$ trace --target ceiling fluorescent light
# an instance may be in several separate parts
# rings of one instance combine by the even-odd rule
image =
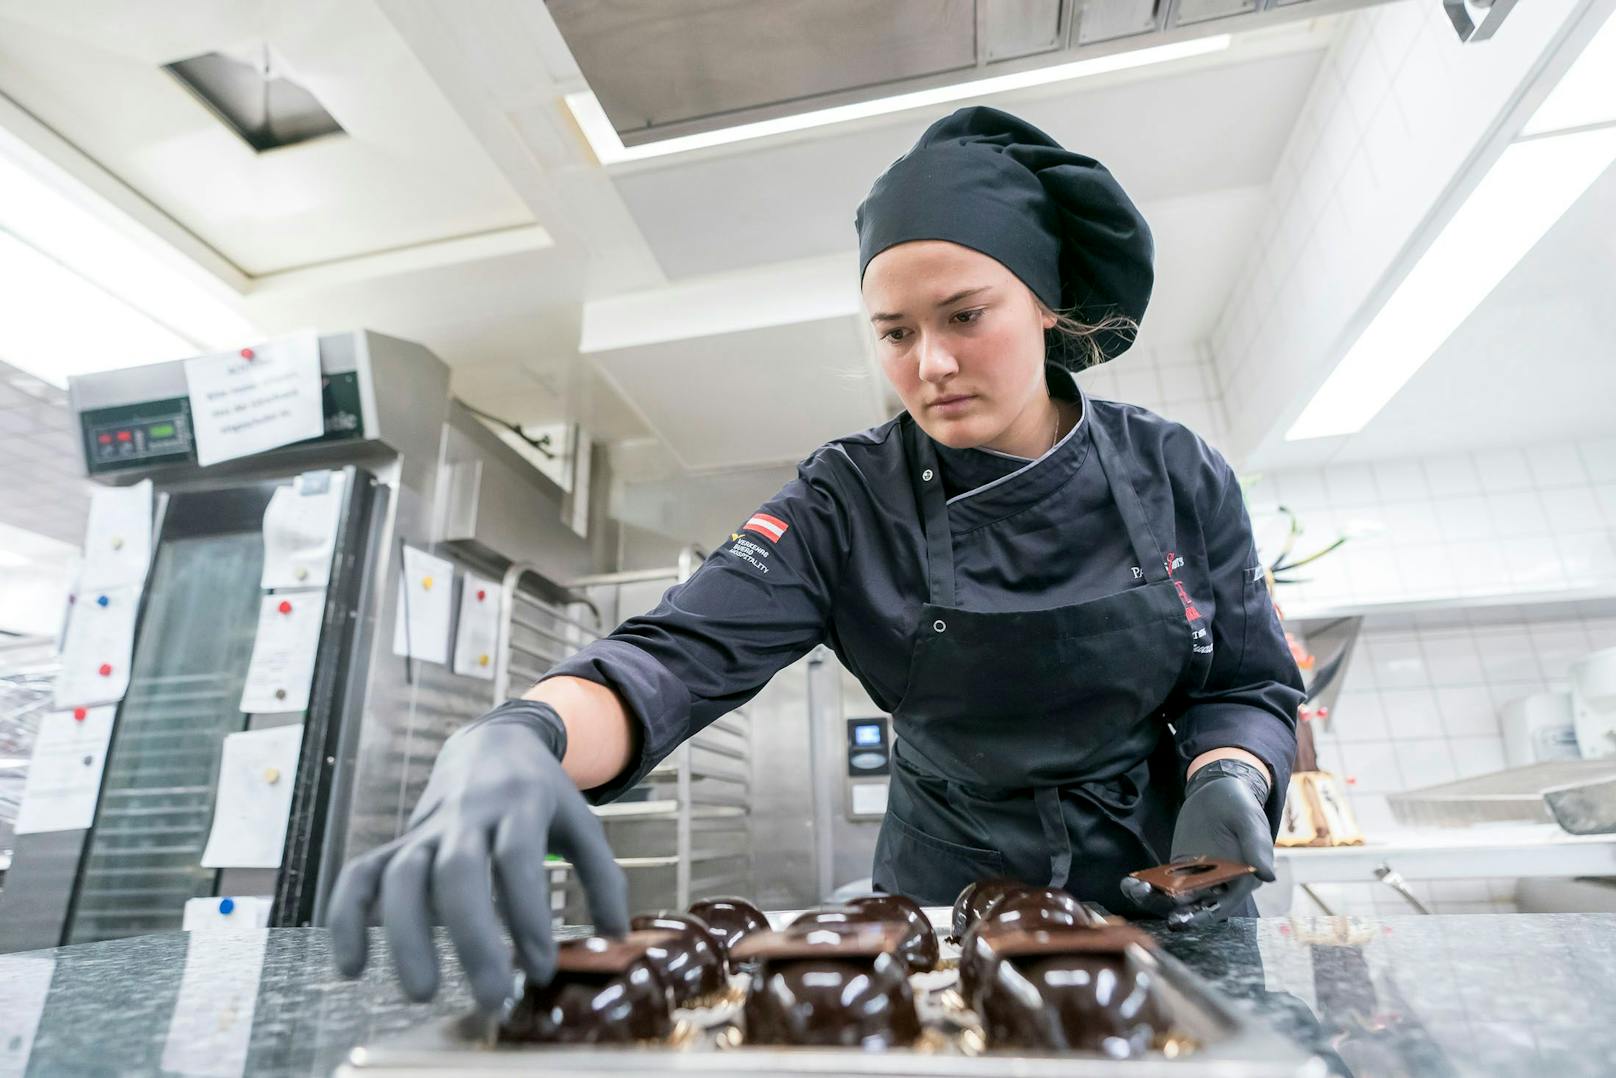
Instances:
[[[183,255],[159,248],[159,241],[146,235],[19,139],[0,128],[0,272],[7,280],[9,304],[0,324],[0,359],[57,386],[65,385],[65,376],[230,348],[263,336],[252,323],[233,309],[214,289],[193,278],[179,263]],[[67,312],[52,334],[42,335],[38,315],[44,310]],[[120,342],[108,329],[115,326],[131,335]]]
[[[565,101],[602,165],[646,159],[919,108],[1197,56],[1228,49],[1231,37],[1224,34],[1019,72],[792,115],[625,148],[593,92],[586,91],[565,95]]]
[[[1469,316],[1561,216],[1616,159],[1616,126],[1519,141],[1509,146],[1370,323],[1287,432],[1287,441],[1351,434],[1361,430]]]

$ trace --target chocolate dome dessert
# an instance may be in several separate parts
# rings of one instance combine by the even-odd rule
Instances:
[[[902,920],[913,927],[915,935],[901,944],[899,952],[908,964],[911,972],[925,972],[935,969],[939,958],[939,946],[935,931],[929,919],[920,906],[911,899],[900,895],[872,895],[853,899],[845,904],[854,908],[873,912],[884,919]]]
[[[793,932],[757,934],[739,945],[736,960],[758,965],[741,1014],[748,1044],[839,1046],[875,1049],[911,1045],[922,1031],[905,962],[893,952],[910,928],[893,923],[844,921],[802,924]]]
[[[557,971],[550,984],[539,988],[530,984],[500,1029],[500,1039],[510,1041],[581,1044],[624,1044],[666,1037],[672,1031],[671,995],[648,951],[678,938],[672,932],[632,932],[622,939],[593,937],[561,944],[557,950]]]
[[[952,914],[952,941],[957,942],[962,941],[965,934],[985,912],[988,907],[1011,891],[1025,889],[1028,885],[1006,878],[993,878],[974,882],[962,890],[954,904]]]
[[[647,956],[672,993],[674,1005],[684,1005],[692,1000],[718,991],[725,986],[726,957],[711,936],[709,926],[693,915],[669,912],[633,916],[630,923],[632,929],[670,932],[675,937],[647,950]]]
[[[736,896],[700,900],[689,905],[689,913],[706,923],[712,937],[729,960],[731,970],[735,969],[732,952],[736,944],[754,932],[769,930],[770,926],[766,916],[752,903]]]
[[[786,930],[786,935],[799,935],[801,930],[814,925],[842,923],[863,923],[895,926],[903,931],[894,951],[904,961],[910,972],[921,972],[935,968],[938,956],[938,947],[935,935],[924,915],[915,906],[913,918],[899,904],[861,903],[857,900],[841,906],[829,906],[807,911],[797,917]]]
[[[996,955],[982,972],[976,1001],[989,1048],[1055,1051],[1079,1050],[1099,1052],[1114,1058],[1132,1058],[1148,1051],[1157,1035],[1167,1033],[1168,1021],[1157,997],[1152,975],[1129,960],[1124,950],[1128,942],[1142,937],[1131,929],[1091,928],[1087,929],[1004,933],[993,937]]]

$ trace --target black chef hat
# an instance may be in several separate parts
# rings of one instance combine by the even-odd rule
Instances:
[[[964,107],[930,126],[912,149],[883,172],[857,210],[861,279],[870,261],[888,247],[913,240],[947,240],[976,250],[1004,264],[1050,308],[1092,325],[1118,315],[1138,323],[1146,310],[1153,283],[1153,241],[1146,222],[1109,171],[1094,159],[1066,150],[1038,128],[991,106]],[[1075,370],[1095,361],[1080,343],[1054,330],[1046,332],[1047,357]],[[1132,330],[1101,330],[1094,340],[1106,360],[1117,357],[1132,343]]]

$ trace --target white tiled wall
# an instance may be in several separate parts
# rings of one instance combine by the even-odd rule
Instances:
[[[1266,560],[1270,560],[1284,529],[1276,508],[1282,505],[1294,511],[1305,529],[1296,552],[1315,551],[1342,533],[1351,537],[1345,547],[1296,573],[1308,582],[1283,587],[1278,598],[1289,617],[1312,609],[1394,602],[1543,594],[1616,592],[1616,436],[1461,454],[1275,472],[1251,477],[1246,499]]]
[[[1080,373],[1077,377],[1086,392],[1095,397],[1140,405],[1190,428],[1215,447],[1224,449],[1228,438],[1226,417],[1209,346],[1203,342],[1133,349],[1128,352],[1125,362],[1107,363]]]
[[[1566,689],[1569,664],[1596,649],[1616,646],[1616,600],[1526,606],[1512,610],[1452,610],[1366,620],[1329,723],[1329,734],[1315,733],[1321,767],[1342,777],[1361,827],[1371,839],[1397,827],[1387,801],[1388,794],[1498,770],[1505,766],[1499,717],[1504,704],[1534,692]],[[1443,912],[1481,912],[1512,908],[1513,880],[1413,883],[1414,894]],[[1409,912],[1403,900],[1381,885],[1330,885],[1319,892],[1337,912]]]

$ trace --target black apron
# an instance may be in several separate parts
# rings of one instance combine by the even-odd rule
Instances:
[[[903,420],[911,477],[925,527],[930,595],[921,613],[907,687],[893,718],[895,741],[889,803],[875,851],[874,885],[930,905],[951,904],[964,886],[976,879],[1000,875],[1064,889],[1118,912],[1136,912],[1118,888],[1124,874],[1166,861],[1184,782],[1182,763],[1167,728],[1169,702],[1177,689],[1204,683],[1211,660],[1211,636],[1198,609],[1174,575],[1176,556],[1162,552],[1112,439],[1092,416],[1086,416],[1094,449],[1143,574],[1144,583],[1122,593],[1058,608],[981,613],[955,607],[953,544],[934,445],[910,418]]]

